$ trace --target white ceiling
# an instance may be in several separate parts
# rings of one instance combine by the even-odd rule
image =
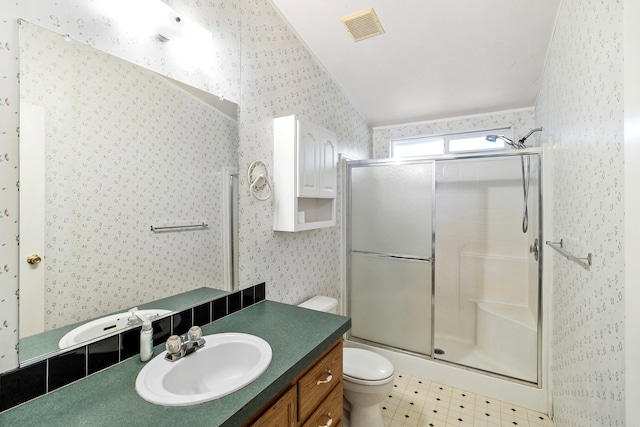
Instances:
[[[277,9],[334,79],[354,106],[373,127],[498,111],[534,106],[560,0],[271,0]],[[386,33],[354,43],[339,18],[373,7]]]

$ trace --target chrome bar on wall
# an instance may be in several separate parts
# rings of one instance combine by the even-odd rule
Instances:
[[[561,238],[559,242],[546,241],[547,245],[554,249],[568,260],[577,262],[581,264],[586,268],[592,266],[592,254],[593,253],[589,252],[586,257],[578,257],[574,255],[567,251],[564,247],[564,239]]]
[[[153,232],[168,231],[174,231],[186,229],[205,229],[209,227],[209,225],[204,223],[199,224],[187,225],[166,226],[158,227],[154,227],[152,224],[149,229]]]

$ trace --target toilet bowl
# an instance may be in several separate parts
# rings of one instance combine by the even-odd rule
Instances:
[[[343,382],[344,398],[349,402],[350,422],[351,427],[383,427],[383,421],[379,405],[391,392],[393,387],[394,373],[393,365],[384,357],[371,351],[357,348],[343,348]]]
[[[345,347],[343,351],[343,388],[345,404],[349,411],[350,427],[383,427],[382,415],[379,405],[390,393],[393,387],[394,369],[390,361],[380,355],[369,350]],[[298,305],[302,307],[337,314],[337,300],[324,296],[317,296]]]

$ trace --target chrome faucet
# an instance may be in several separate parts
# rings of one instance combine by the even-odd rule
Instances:
[[[192,326],[189,330],[187,334],[181,336],[173,335],[168,338],[165,344],[167,351],[164,359],[173,362],[187,356],[192,353],[203,347],[206,342],[202,336],[201,328],[197,326]]]
[[[133,308],[129,310],[130,315],[127,321],[126,327],[133,326],[141,325],[143,323],[144,319],[137,315],[138,307]]]
[[[142,325],[142,324],[146,319],[150,320],[154,320],[161,316],[157,313],[151,314],[141,317],[138,313],[139,310],[137,306],[127,311],[131,314],[127,320],[125,327]]]

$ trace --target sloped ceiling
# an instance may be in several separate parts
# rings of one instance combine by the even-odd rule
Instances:
[[[374,127],[534,106],[560,0],[275,0],[271,0],[276,8],[329,73],[369,124]],[[342,23],[341,18],[370,7],[374,9],[384,29],[385,34],[354,42]]]

